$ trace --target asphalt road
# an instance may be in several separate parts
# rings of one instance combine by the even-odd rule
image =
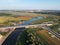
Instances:
[[[59,34],[53,30],[46,26],[44,26],[44,30],[45,28],[47,30],[58,38],[60,39],[60,34]]]

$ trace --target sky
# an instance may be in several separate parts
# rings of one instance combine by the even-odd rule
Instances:
[[[32,10],[36,9],[40,10],[44,9],[42,10],[60,10],[60,0],[0,0],[0,10]]]

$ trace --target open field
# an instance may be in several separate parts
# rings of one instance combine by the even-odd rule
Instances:
[[[28,20],[33,18],[34,17],[40,16],[45,17],[49,15],[44,14],[46,15],[42,14],[38,14],[25,12],[5,12],[3,13],[4,12],[0,13],[0,27],[3,26],[10,25],[10,22],[14,21],[12,22],[18,22]]]
[[[13,23],[15,24],[18,23],[16,24],[23,23],[23,21],[29,20],[33,18],[29,16],[0,16],[0,27],[7,26],[11,25]]]
[[[32,17],[36,17],[37,16],[47,17],[48,16],[47,14],[35,14],[35,13],[27,13],[27,12],[16,12],[14,13],[14,12],[8,12],[8,13],[0,13],[0,14],[3,14],[0,16],[0,23],[4,23],[5,21],[8,21],[8,20],[15,20],[15,21],[19,21],[19,20],[28,20],[31,19]],[[8,16],[8,14],[11,14],[11,16],[10,15]],[[21,17],[17,17],[17,16],[21,16]],[[14,18],[13,16],[15,16]],[[7,14],[7,17],[6,14]],[[5,14],[5,15],[4,14]],[[26,16],[27,16],[27,17]],[[29,17],[30,16],[30,17]],[[17,18],[16,17],[17,17]]]
[[[16,17],[8,16],[10,17],[6,16],[0,16],[0,23],[4,23],[6,21],[12,21],[10,20],[15,21],[27,20],[32,19],[30,18],[26,17],[28,18],[24,17]]]
[[[44,30],[40,30],[42,31],[38,31],[38,34],[42,35],[43,38],[51,45],[60,45],[60,41],[54,37],[51,37],[48,33],[48,31]]]
[[[2,14],[9,15],[20,16],[33,16],[31,17],[41,16],[45,17],[49,15],[47,14],[41,14],[35,13],[23,12],[1,12],[0,15]]]

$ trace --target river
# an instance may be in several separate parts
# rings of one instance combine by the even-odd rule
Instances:
[[[17,40],[18,35],[23,31],[24,31],[25,28],[16,28],[7,38],[3,43],[2,45],[15,45]],[[36,17],[34,18],[30,19],[32,20],[23,21],[25,22],[19,25],[28,25],[34,21],[41,19],[43,18],[41,17]]]

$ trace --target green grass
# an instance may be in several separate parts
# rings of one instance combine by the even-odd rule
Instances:
[[[7,34],[7,32],[0,32],[1,35],[6,36]]]
[[[54,25],[50,27],[52,29],[60,34],[60,31],[58,30],[59,26],[58,25]]]
[[[32,22],[32,24],[42,24],[40,23],[51,21],[51,19],[45,18]]]

